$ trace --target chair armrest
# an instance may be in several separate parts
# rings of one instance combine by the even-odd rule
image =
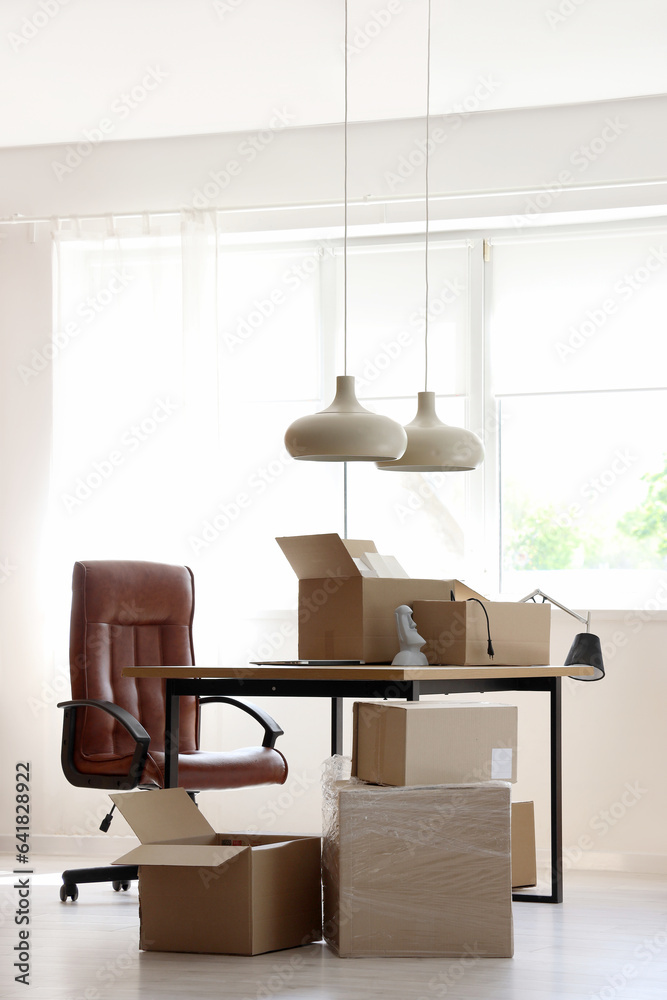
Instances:
[[[90,787],[121,790],[128,790],[136,787],[144,770],[150,742],[150,737],[146,730],[131,714],[121,707],[107,701],[85,699],[59,703],[57,707],[64,709],[61,761],[64,773],[70,783],[79,787]],[[77,770],[74,761],[74,753],[76,716],[78,708],[93,708],[102,710],[119,722],[135,741],[136,745],[131,763],[127,775],[119,776],[100,774],[88,774]]]
[[[230,704],[240,709],[250,715],[263,727],[265,735],[262,746],[273,748],[278,737],[284,734],[283,730],[271,716],[256,704],[249,702],[244,702],[232,697],[222,696],[199,697],[199,703],[203,704],[216,702]]]

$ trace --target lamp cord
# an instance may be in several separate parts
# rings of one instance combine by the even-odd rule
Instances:
[[[344,313],[343,317],[344,333],[344,374],[347,375],[347,249],[348,227],[348,2],[345,0],[344,37]],[[348,536],[348,473],[347,462],[344,462],[343,477],[343,536],[346,540]]]
[[[489,618],[487,610],[483,602],[476,598],[470,598],[466,601],[474,601],[481,606],[486,618],[487,628],[487,636],[488,640],[487,645],[487,652],[490,658],[494,658],[495,654],[491,638]]]
[[[431,0],[428,0],[427,49],[426,125],[425,168],[425,316],[424,339],[425,364],[424,385],[424,391],[428,391],[428,337],[429,315],[429,161],[430,127],[431,43]]]
[[[344,323],[344,374],[347,375],[347,251],[348,229],[348,2],[345,0],[344,49],[344,313],[343,317]]]

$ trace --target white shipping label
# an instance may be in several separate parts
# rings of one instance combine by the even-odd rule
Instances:
[[[513,748],[492,748],[492,765],[491,778],[494,780],[501,780],[510,781],[512,778]]]

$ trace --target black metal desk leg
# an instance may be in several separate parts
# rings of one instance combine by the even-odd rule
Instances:
[[[561,677],[549,678],[550,714],[550,827],[551,845],[550,849],[551,871],[551,895],[541,895],[519,892],[512,895],[514,901],[549,903],[563,903],[562,824],[562,760],[561,715]]]
[[[332,697],[331,702],[331,755],[341,755],[343,752],[343,698]]]
[[[180,696],[174,693],[174,681],[166,678],[165,735],[165,788],[178,786],[178,756],[180,721]]]
[[[561,677],[555,677],[550,692],[550,735],[551,809],[551,844],[552,902],[559,903],[563,901],[562,819],[562,747],[561,743],[562,707],[562,694]]]

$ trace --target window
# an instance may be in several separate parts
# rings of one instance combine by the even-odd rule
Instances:
[[[416,414],[417,393],[425,388],[425,360],[424,337],[425,301],[424,238],[407,242],[356,244],[348,258],[348,370],[356,375],[359,398],[368,405],[406,425]],[[377,470],[374,464],[354,463],[348,469],[349,536],[373,539],[380,550],[397,556],[412,577],[472,577],[475,554],[469,542],[475,538],[469,500],[471,484],[468,476],[431,473],[406,473]],[[428,389],[436,392],[438,413],[442,421],[462,425],[470,422],[472,310],[473,244],[468,241],[432,240],[429,253]]]
[[[667,490],[667,441],[663,427],[667,401],[667,230],[633,227],[616,230],[607,227],[586,232],[493,241],[489,329],[492,390],[499,412],[499,523],[502,590],[519,597],[538,586],[572,606],[617,608],[643,606],[659,591],[667,569],[666,522],[655,518]]]
[[[57,237],[54,379],[53,558],[60,574],[68,574],[75,558],[148,558],[189,563],[210,601],[198,620],[217,623],[197,640],[200,657],[232,662],[268,655],[263,636],[274,634],[273,659],[283,654],[294,636],[269,622],[296,605],[296,580],[274,537],[343,530],[346,507],[348,536],[373,539],[381,551],[395,554],[413,576],[464,577],[474,588],[515,600],[537,586],[574,607],[644,607],[655,594],[667,594],[667,548],[662,518],[667,490],[664,414],[667,401],[667,231],[646,226],[493,234],[490,263],[483,264],[481,237],[448,238],[433,234],[430,245],[429,389],[436,391],[439,417],[483,434],[488,456],[480,470],[464,475],[385,472],[365,464],[294,463],[284,450],[283,433],[293,418],[326,406],[344,362],[342,311],[343,265],[341,240],[327,237],[230,244],[207,217],[188,216],[149,230]],[[357,377],[358,396],[367,405],[406,424],[415,414],[417,392],[424,388],[424,236],[349,239],[347,371]]]

